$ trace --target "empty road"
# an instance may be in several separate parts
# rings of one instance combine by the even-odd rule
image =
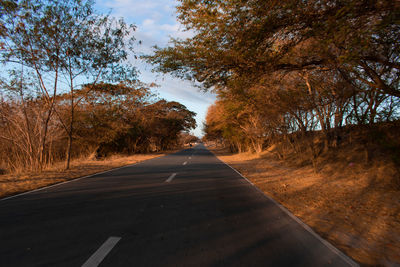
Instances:
[[[202,145],[162,157],[16,197],[0,201],[0,266],[189,266],[356,266],[354,262],[311,232],[227,165],[220,161]]]

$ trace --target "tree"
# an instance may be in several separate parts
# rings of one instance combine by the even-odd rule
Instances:
[[[179,138],[179,134],[183,131],[189,131],[197,126],[194,118],[197,114],[191,111],[190,111],[183,105],[174,101],[169,102],[165,100],[160,100],[145,107],[142,111],[142,123],[149,132],[149,141],[155,150],[164,150],[169,148],[176,144]]]
[[[399,20],[400,16],[400,5],[397,1],[382,0],[304,1],[291,0],[287,1],[236,1],[228,0],[214,1],[195,0],[182,2],[177,8],[180,22],[188,29],[195,31],[195,36],[186,40],[172,40],[173,46],[165,48],[156,48],[154,55],[146,57],[148,61],[156,65],[156,70],[174,74],[182,78],[193,79],[203,83],[204,88],[215,86],[226,86],[227,82],[240,76],[252,76],[257,83],[263,74],[278,71],[294,71],[316,69],[339,69],[346,73],[354,72],[354,75],[346,75],[350,82],[355,79],[369,84],[387,94],[400,97],[399,89],[391,82],[399,76],[399,51],[400,45],[397,39],[400,32]],[[366,77],[355,74],[361,70]]]
[[[187,132],[181,132],[180,136],[179,137],[179,141],[182,145],[187,144],[194,143],[199,141],[199,139],[198,137],[191,134]]]
[[[260,150],[261,143],[266,143],[274,136],[289,140],[293,146],[294,133],[299,132],[299,136],[305,137],[308,131],[322,130],[325,149],[336,146],[340,128],[363,112],[372,123],[389,113],[395,119],[395,107],[400,95],[399,86],[400,44],[397,40],[400,32],[400,3],[388,0],[359,0],[264,1],[260,0],[248,1],[221,0],[215,1],[194,0],[181,2],[177,7],[179,21],[188,29],[194,31],[194,37],[185,40],[171,39],[171,46],[165,48],[155,47],[154,54],[146,56],[147,61],[154,64],[156,71],[173,74],[181,78],[199,82],[204,90],[215,90],[220,97],[216,105],[223,115],[219,116],[210,115],[205,126],[206,136],[221,136],[237,147],[252,144],[254,150]],[[316,148],[312,155],[318,155],[320,150]]]
[[[91,154],[99,150],[104,150],[103,146],[107,144],[119,142],[118,146],[125,147],[124,152],[136,152],[136,146],[138,139],[131,149],[121,138],[125,136],[135,134],[133,128],[137,126],[140,115],[142,109],[152,101],[153,96],[148,86],[140,82],[135,82],[123,82],[116,84],[111,84],[102,82],[95,85],[90,84],[81,89],[75,91],[75,96],[78,98],[84,97],[75,107],[75,117],[74,126],[77,144],[82,148],[86,147]],[[64,111],[61,115],[64,121],[69,117],[69,93],[59,97],[60,110]],[[61,106],[65,103],[65,109]],[[117,148],[115,152],[119,152]]]
[[[136,73],[135,68],[126,63],[128,52],[132,47],[134,39],[132,33],[136,28],[132,25],[127,25],[122,19],[118,21],[107,16],[98,15],[94,13],[92,1],[72,0],[65,1],[24,0],[18,2],[2,1],[1,6],[6,12],[2,17],[1,41],[4,47],[1,52],[2,61],[12,67],[16,64],[20,64],[34,71],[36,76],[40,95],[42,95],[47,109],[47,114],[43,119],[44,133],[42,143],[42,161],[44,161],[48,124],[54,113],[58,117],[68,136],[66,155],[66,168],[69,168],[74,132],[75,108],[82,98],[76,99],[75,91],[80,88],[80,83],[95,85],[100,81],[115,81],[135,79]],[[63,121],[56,108],[55,102],[59,91],[65,92],[69,90],[69,119]],[[86,87],[88,93],[90,88]]]

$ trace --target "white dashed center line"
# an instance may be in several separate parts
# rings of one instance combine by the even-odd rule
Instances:
[[[187,161],[186,161],[182,164],[185,165],[187,164]]]
[[[170,176],[165,182],[171,182],[174,177],[175,177],[177,173],[174,173],[171,175]]]
[[[122,238],[118,237],[109,237],[106,241],[82,266],[83,267],[97,267],[102,261],[106,256],[113,248],[119,241]]]

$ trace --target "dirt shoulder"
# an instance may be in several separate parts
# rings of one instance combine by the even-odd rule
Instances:
[[[83,159],[76,159],[71,162],[71,167],[68,171],[64,169],[64,163],[60,163],[47,169],[40,173],[33,173],[11,174],[0,175],[0,198],[9,196],[47,186],[58,183],[101,172],[128,165],[137,163],[146,160],[161,156],[178,151],[179,150],[169,151],[161,153],[147,154],[138,154],[129,156],[119,155],[112,156],[103,160]]]
[[[296,167],[291,166],[285,162],[277,159],[273,154],[266,152],[257,155],[248,153],[236,154],[230,154],[223,150],[210,149],[223,161],[229,164],[245,176],[268,195],[279,202],[331,243],[351,257],[363,265],[393,266],[400,263],[400,189],[386,185],[379,180],[379,173],[387,171],[384,167],[373,166],[369,169],[351,164],[347,167],[331,166],[316,174],[311,166]]]

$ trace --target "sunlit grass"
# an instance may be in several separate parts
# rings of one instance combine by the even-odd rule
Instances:
[[[40,173],[25,173],[0,175],[0,197],[3,197],[39,188],[53,184],[62,182],[108,170],[119,167],[132,164],[164,155],[160,153],[156,153],[154,154],[138,154],[129,156],[121,155],[115,155],[102,160],[97,160],[90,158],[83,158],[75,159],[71,162],[71,166],[69,170],[65,170],[65,162],[60,162],[50,166]]]
[[[381,161],[368,165],[353,160],[357,154],[350,152],[355,148],[350,148],[335,160],[329,159],[320,160],[321,171],[316,174],[311,165],[301,166],[292,163],[297,159],[290,159],[291,162],[278,160],[272,153],[266,152],[259,154],[246,153],[232,154],[219,150],[213,150],[218,154],[220,159],[233,166],[267,194],[282,204],[321,235],[347,254],[363,264],[372,265],[388,265],[394,262],[400,262],[400,189],[391,182],[396,174],[395,166],[390,162]]]

